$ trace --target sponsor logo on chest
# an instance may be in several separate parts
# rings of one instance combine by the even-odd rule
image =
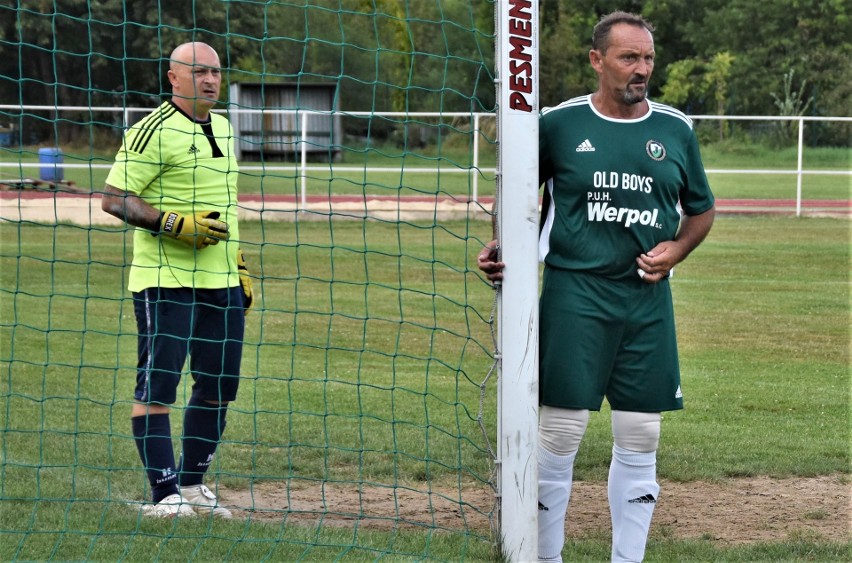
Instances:
[[[635,224],[647,226],[661,227],[657,222],[659,211],[658,209],[648,210],[643,210],[624,207],[613,207],[607,202],[588,202],[588,220],[591,222],[610,222],[623,223],[625,227],[630,227]]]

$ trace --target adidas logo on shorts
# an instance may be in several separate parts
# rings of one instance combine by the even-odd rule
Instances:
[[[597,149],[593,146],[587,138],[581,144],[576,147],[576,152],[593,152]]]

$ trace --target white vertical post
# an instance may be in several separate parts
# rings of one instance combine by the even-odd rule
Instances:
[[[473,129],[473,159],[471,172],[472,176],[472,199],[473,203],[478,203],[478,187],[479,165],[479,157],[478,159],[479,149],[480,123],[480,115],[477,113],[474,114]]]
[[[307,175],[307,136],[308,112],[301,112],[301,141],[300,145],[301,153],[301,166],[300,170],[301,188],[301,209],[304,210],[307,205],[306,189]]]
[[[804,120],[800,117],[798,120],[798,139],[797,162],[797,183],[796,206],[796,217],[801,216],[802,198],[803,163],[803,138]]]
[[[498,302],[499,385],[498,390],[498,481],[500,538],[504,556],[510,561],[537,561],[537,536],[538,500],[537,482],[538,412],[538,177],[538,0],[498,0],[497,5],[498,163],[497,186],[497,225],[501,256],[506,265]]]

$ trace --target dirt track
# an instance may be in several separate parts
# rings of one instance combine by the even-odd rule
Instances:
[[[428,221],[472,218],[488,220],[493,198],[482,198],[477,202],[447,197],[409,197],[405,198],[345,196],[333,197],[309,197],[302,201],[294,197],[247,195],[240,198],[239,217],[245,220],[283,221],[302,220],[326,220],[333,214],[338,217],[355,219],[367,216],[378,219],[408,221],[424,220]],[[66,221],[78,224],[107,225],[120,226],[119,221],[100,210],[100,195],[67,190],[57,191],[36,189],[18,190],[0,190],[0,218],[11,221],[58,222]],[[795,200],[737,200],[717,200],[717,212],[721,214],[765,214],[796,215],[797,209]],[[852,219],[852,200],[808,200],[801,203],[801,215]]]

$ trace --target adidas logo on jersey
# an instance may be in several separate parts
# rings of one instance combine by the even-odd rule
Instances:
[[[657,499],[651,494],[647,494],[628,501],[628,503],[647,504],[655,504]]]
[[[675,395],[675,398],[678,399],[682,398],[683,396],[682,392],[681,387],[682,386],[678,385]]]
[[[187,152],[187,154],[196,154],[200,151],[199,150],[193,143],[189,148]]]
[[[593,152],[597,149],[593,146],[587,138],[581,144],[576,147],[576,152]]]

